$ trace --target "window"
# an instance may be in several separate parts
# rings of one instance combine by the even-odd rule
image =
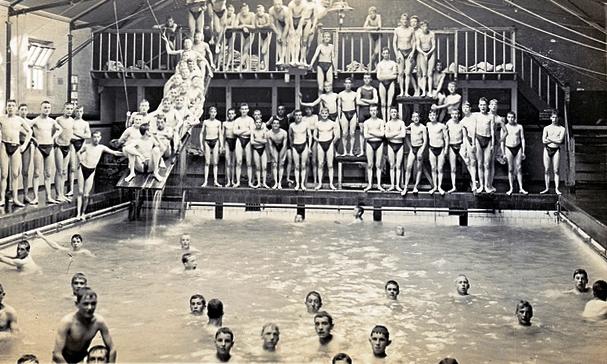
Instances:
[[[48,62],[55,50],[52,46],[51,42],[38,41],[30,40],[26,62],[28,68],[27,77],[27,87],[30,89],[39,90],[43,90],[45,86],[46,73]]]

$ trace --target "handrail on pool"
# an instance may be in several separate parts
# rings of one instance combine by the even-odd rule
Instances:
[[[8,247],[19,241],[35,236],[35,231],[40,231],[44,233],[54,233],[73,226],[80,222],[101,218],[128,209],[130,202],[125,202],[114,206],[95,211],[85,215],[86,220],[82,220],[82,218],[74,217],[38,228],[29,230],[24,232],[12,235],[0,239],[0,249]]]

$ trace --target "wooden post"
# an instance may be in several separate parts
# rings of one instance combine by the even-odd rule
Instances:
[[[232,106],[232,87],[229,85],[227,85],[226,88],[226,96],[225,94],[226,100],[226,116],[227,114],[227,109],[231,108]]]
[[[223,220],[223,203],[221,202],[216,202],[215,205],[215,219],[221,220],[222,218]]]
[[[278,91],[277,90],[277,86],[273,85],[275,86],[272,86],[272,96],[271,94],[272,100],[272,106],[271,104],[272,111],[272,115],[276,115],[277,111],[278,103],[278,97],[277,95]]]
[[[298,74],[296,74],[295,77],[295,109],[299,109],[300,107],[300,99],[299,95],[301,92],[301,76]]]

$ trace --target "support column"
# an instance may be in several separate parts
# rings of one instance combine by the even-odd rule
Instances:
[[[5,96],[6,100],[11,99],[11,92],[12,64],[11,60],[12,60],[11,40],[12,36],[12,23],[7,18],[6,25],[6,48],[5,52],[6,56],[5,67],[5,77],[6,75],[5,84]]]
[[[67,89],[67,101],[70,102],[72,101],[72,83],[73,67],[72,63],[73,51],[73,41],[72,28],[72,24],[70,21],[69,27],[69,31],[67,36],[68,42],[68,53],[67,76],[67,83],[66,81]]]
[[[216,202],[215,205],[215,219],[220,220],[224,219],[223,218],[223,203],[221,202]]]
[[[300,100],[299,95],[301,92],[301,77],[298,73],[296,76],[295,74],[295,109],[299,109],[300,107]]]
[[[298,204],[297,207],[297,214],[302,216],[302,219],[305,220],[306,215],[305,204]]]
[[[226,92],[225,96],[226,100],[226,116],[227,114],[227,109],[233,107],[232,102],[232,87],[229,85],[227,85],[226,88]]]
[[[138,106],[139,102],[145,98],[145,90],[144,86],[137,86],[137,98],[136,103],[138,104],[134,107],[137,108],[137,112],[138,110]]]
[[[380,222],[382,221],[382,207],[380,206],[375,206],[374,204],[373,209],[373,221]]]
[[[278,103],[278,99],[277,92],[278,94],[277,86],[272,86],[272,97],[271,95],[272,101],[271,99],[272,105],[271,104],[272,111],[272,115],[276,115],[277,111]]]

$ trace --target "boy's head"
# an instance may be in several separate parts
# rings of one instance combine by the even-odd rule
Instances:
[[[326,339],[331,337],[331,332],[334,326],[333,319],[329,313],[325,311],[322,311],[317,313],[314,317],[314,322],[315,330],[320,340]]]
[[[499,103],[497,99],[491,99],[489,102],[489,109],[492,113],[496,113],[498,109],[498,105]]]
[[[449,92],[451,93],[455,93],[456,89],[456,83],[455,81],[451,81],[449,82],[447,87]]]
[[[209,301],[207,305],[207,315],[209,319],[218,319],[222,318],[223,314],[224,314],[222,301],[219,300],[214,298]]]
[[[264,350],[270,351],[274,351],[278,342],[280,337],[280,333],[279,329],[277,325],[273,323],[268,323],[263,326],[261,331],[261,335],[263,342],[263,346]]]
[[[465,275],[461,274],[463,275],[458,275],[455,280],[456,285],[457,293],[462,296],[468,295],[468,291],[470,287],[470,284],[468,279]]]
[[[81,289],[87,286],[87,279],[84,273],[78,273],[74,274],[71,280],[71,285],[73,293],[73,295],[77,295],[77,292]]]
[[[191,239],[190,235],[188,234],[183,234],[180,241],[181,249],[186,250],[190,249]]]
[[[74,116],[77,120],[78,119],[82,118],[84,111],[84,109],[82,105],[75,107],[74,112]]]
[[[370,115],[373,119],[374,118],[378,116],[378,106],[376,105],[370,105],[369,110]]]
[[[469,101],[466,101],[462,103],[462,110],[465,115],[468,115],[471,111],[471,105]]]
[[[82,247],[83,243],[83,239],[81,235],[79,234],[73,234],[70,240],[71,247],[72,245],[73,250],[78,250]]]
[[[68,117],[72,115],[74,110],[74,105],[70,102],[66,102],[65,104],[64,102],[64,107],[63,112],[65,117]]]
[[[142,136],[150,135],[149,134],[150,127],[149,124],[145,123],[146,124],[142,124],[139,126],[139,130]]]
[[[607,301],[607,283],[603,280],[597,280],[593,285],[592,290],[593,288],[593,293],[594,297],[603,301]]]
[[[230,355],[231,349],[234,343],[234,337],[233,333],[229,328],[225,327],[220,327],[217,331],[215,335],[215,345],[218,356],[226,357]]]
[[[516,115],[513,111],[509,111],[507,114],[507,122],[511,124],[514,124],[516,121]]]
[[[453,358],[444,358],[437,364],[459,364],[457,360]]]
[[[459,120],[459,110],[455,107],[450,107],[449,109],[449,113],[452,120],[457,121]]]
[[[311,291],[306,295],[305,302],[308,314],[309,313],[316,313],[322,306],[322,299],[320,294],[316,291]]]
[[[373,352],[374,356],[379,357],[386,357],[386,348],[391,344],[391,340],[389,338],[389,333],[388,329],[384,326],[380,325],[376,325],[372,330],[370,334],[369,341],[371,345]]]
[[[487,107],[488,105],[487,100],[485,97],[481,97],[479,100],[479,105],[478,103],[479,109],[482,113],[488,112],[487,111]]]
[[[437,114],[436,109],[432,108],[429,112],[429,113],[428,117],[430,122],[436,122],[437,120]]]
[[[394,120],[398,119],[399,117],[399,115],[398,108],[393,106],[392,108],[391,106],[389,110],[390,114],[390,118]]]
[[[585,269],[579,268],[575,270],[573,274],[573,278],[575,282],[575,287],[578,291],[583,292],[587,291],[587,286],[589,279],[588,280],[588,275]]]
[[[363,77],[364,86],[365,85],[370,85],[372,80],[372,75],[369,73],[365,73]]]
[[[385,285],[385,291],[387,298],[394,300],[396,300],[399,294],[399,284],[394,280],[389,280]]]
[[[205,307],[206,305],[206,301],[204,297],[200,294],[195,294],[191,296],[190,301],[190,309],[192,314],[197,315],[202,315]]]
[[[102,345],[96,345],[89,349],[87,356],[86,363],[109,363],[109,352],[106,346]]]
[[[327,120],[329,116],[329,111],[328,109],[323,107],[320,111],[320,115],[322,120]]]
[[[97,295],[95,291],[88,287],[83,287],[77,291],[76,298],[76,305],[78,309],[78,314],[87,319],[91,319],[93,318],[97,303]]]
[[[531,319],[533,316],[533,309],[531,305],[528,301],[522,300],[517,304],[516,310],[516,314],[518,319],[519,324],[525,326],[530,326],[531,324]]]
[[[347,77],[344,81],[344,85],[345,89],[350,90],[351,90],[352,84],[352,79],[349,77]]]
[[[17,250],[16,254],[16,258],[20,259],[24,259],[25,258],[29,255],[30,249],[30,245],[28,241],[24,240],[18,243],[16,248]]]
[[[332,359],[332,364],[352,364],[353,362],[351,358],[348,354],[344,353],[337,353]]]
[[[38,359],[35,355],[31,354],[26,354],[24,355],[23,355],[18,359],[17,364],[39,364],[39,360]]]
[[[197,267],[197,261],[196,256],[191,253],[186,253],[182,255],[182,262],[184,266],[185,270],[195,270]]]
[[[419,113],[417,112],[413,112],[411,118],[411,120],[414,122],[412,123],[418,124],[420,120]]]
[[[144,99],[140,101],[139,106],[139,112],[144,113],[144,114],[148,112],[150,107],[149,101],[145,99]]]

